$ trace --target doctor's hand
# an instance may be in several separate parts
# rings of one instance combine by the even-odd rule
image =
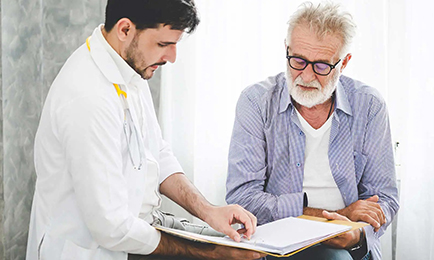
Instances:
[[[336,212],[347,217],[352,221],[356,222],[357,221],[362,221],[367,223],[374,227],[375,233],[379,230],[382,225],[386,223],[386,219],[385,215],[380,206],[378,202],[379,198],[377,195],[375,195],[365,200],[359,200],[353,203],[347,207]]]
[[[242,207],[238,205],[228,205],[226,206],[213,206],[207,211],[207,215],[202,219],[206,222],[214,229],[227,235],[235,241],[240,242],[241,238],[240,234],[244,235],[249,239],[254,234],[256,230],[257,220],[253,214],[246,210]],[[245,227],[236,231],[230,226],[237,223],[242,224]]]
[[[323,242],[321,243],[335,248],[346,249],[350,248],[358,243],[360,239],[360,229],[355,229],[357,230],[350,231],[338,236]],[[350,221],[348,218],[337,213],[332,213],[325,211],[323,211],[323,216],[329,220],[339,220]]]

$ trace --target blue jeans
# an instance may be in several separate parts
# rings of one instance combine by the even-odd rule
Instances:
[[[289,257],[283,258],[279,258],[271,256],[267,256],[266,259],[269,260],[275,259],[278,260],[335,260],[354,260],[350,254],[347,250],[331,248],[323,245],[317,245]]]

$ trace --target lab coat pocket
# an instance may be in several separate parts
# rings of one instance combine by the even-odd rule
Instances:
[[[363,175],[364,169],[366,165],[367,161],[367,156],[366,156],[361,153],[357,151],[354,151],[354,161],[355,167],[356,183],[358,184],[360,181]]]
[[[96,259],[94,258],[96,251],[96,249],[87,249],[79,246],[72,242],[68,240],[66,240],[64,246],[61,257],[61,260],[76,260],[78,259],[83,260],[87,260]]]

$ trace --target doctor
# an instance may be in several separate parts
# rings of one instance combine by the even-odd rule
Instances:
[[[128,253],[166,255],[213,259],[254,259],[264,256],[255,252],[192,243],[163,234],[152,227],[153,211],[161,205],[160,192],[176,202],[194,215],[208,223],[215,229],[228,235],[238,242],[241,236],[229,226],[234,223],[244,223],[244,235],[250,237],[255,231],[256,219],[251,213],[236,205],[218,207],[210,204],[182,173],[182,169],[167,143],[163,140],[155,114],[147,81],[158,67],[176,60],[176,47],[184,32],[190,33],[194,31],[199,21],[193,0],[108,0],[105,24],[97,27],[87,41],[72,54],[59,73],[52,85],[45,103],[35,141],[35,163],[37,178],[31,217],[27,253],[27,260],[92,259],[127,259]]]

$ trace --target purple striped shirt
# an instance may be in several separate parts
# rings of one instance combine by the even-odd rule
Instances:
[[[230,147],[226,199],[228,203],[237,203],[253,213],[261,224],[291,216],[300,216],[303,212],[303,180],[305,136],[290,98],[284,72],[248,87],[242,93],[237,104],[235,120]],[[368,242],[368,249],[372,251],[373,259],[381,259],[379,236],[383,234],[387,225],[391,222],[399,207],[390,129],[387,109],[384,101],[377,90],[351,78],[341,75],[336,91],[336,107],[331,129],[328,155],[332,174],[340,191],[346,206],[360,199],[366,199],[374,195],[380,196],[380,205],[386,216],[387,222],[378,232],[374,232],[371,226],[365,228]]]

